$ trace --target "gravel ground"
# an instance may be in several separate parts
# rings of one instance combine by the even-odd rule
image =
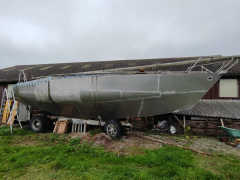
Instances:
[[[179,145],[184,146],[201,151],[212,154],[219,153],[229,154],[233,154],[239,156],[240,156],[240,149],[231,146],[226,144],[226,143],[219,140],[219,138],[215,137],[209,137],[211,136],[205,137],[200,137],[202,136],[194,137],[188,139],[184,136],[174,135],[176,136],[170,135],[163,136],[159,135],[151,135],[151,137],[158,139],[164,140],[165,141],[174,143]]]

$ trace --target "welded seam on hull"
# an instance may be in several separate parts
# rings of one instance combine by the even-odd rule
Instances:
[[[177,94],[180,93],[180,94],[185,93],[200,92],[207,92],[207,90],[190,91],[181,92],[171,91],[129,91],[115,90],[102,90],[104,91],[98,90],[98,94],[100,92],[119,92],[120,94],[125,93],[142,93],[146,94],[153,93],[158,94],[160,92],[162,94],[169,94],[169,92],[173,93],[171,92],[173,92]]]
[[[121,100],[123,98],[122,91],[120,91]]]
[[[100,116],[99,106],[98,101],[98,78],[97,80],[98,76],[96,76],[96,90],[95,94],[96,98],[95,104],[97,104],[95,106],[97,113],[98,116]],[[101,119],[101,118],[100,117],[100,119]]]
[[[161,92],[162,95],[167,95],[178,94],[182,94],[195,93],[205,93],[208,91],[206,90],[202,90],[200,91],[194,91],[182,92],[168,91]]]
[[[119,100],[107,101],[100,101],[97,103],[102,103],[115,102],[126,101],[141,100],[150,99],[157,98],[161,98],[161,96],[153,96],[149,97],[145,97],[135,98],[127,99],[121,100],[123,99]],[[200,93],[205,93],[208,91],[193,91],[189,92],[183,92],[171,94],[169,93],[164,94],[163,92],[163,95],[170,95],[185,94],[191,94],[195,93],[193,94]]]
[[[98,92],[121,92],[119,93],[126,92],[135,93],[139,92],[144,93],[158,93],[158,91],[146,91],[148,90],[144,91],[135,91],[137,90],[133,91],[121,90],[98,90]]]
[[[50,94],[50,79],[48,82],[48,96],[51,102],[60,110],[62,109],[53,101],[53,100]]]
[[[79,113],[82,118],[83,118],[83,116],[78,106],[79,105],[74,105],[76,106]]]
[[[142,99],[141,103],[138,114],[138,117],[140,117],[140,114],[143,108],[144,99]]]
[[[152,96],[150,95],[150,97],[161,97],[161,95],[176,94],[181,94],[194,93],[198,93],[207,92],[207,90],[201,90],[199,91],[192,91],[184,92],[168,91],[163,91],[165,92],[158,91],[160,92],[156,91],[147,91],[149,92],[145,91],[124,91],[124,93],[132,93],[136,94],[137,93],[148,94],[152,93],[151,94],[158,94],[160,95]],[[117,91],[107,90],[105,91],[100,91],[97,93],[102,92],[117,92]],[[118,91],[119,93],[121,98],[123,97],[123,93],[122,91]],[[146,97],[141,97],[144,98]],[[135,98],[130,98],[133,99]]]
[[[92,95],[92,100],[94,103],[94,96],[93,98],[94,94],[93,90],[94,92],[93,87],[93,77],[91,78],[92,80],[92,89],[91,87]]]

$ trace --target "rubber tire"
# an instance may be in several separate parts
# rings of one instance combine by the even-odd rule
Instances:
[[[29,126],[30,125],[31,132],[32,131],[37,133],[41,133],[47,131],[49,127],[49,122],[48,118],[47,118],[43,116],[35,116],[31,118],[30,122]],[[38,123],[38,125],[35,124]]]
[[[104,130],[106,134],[115,139],[120,139],[122,137],[122,133],[123,129],[122,125],[119,121],[115,120],[111,120],[107,121],[104,125]],[[110,127],[114,127],[114,128],[116,132],[114,134],[110,134],[108,131],[108,127],[109,129]]]

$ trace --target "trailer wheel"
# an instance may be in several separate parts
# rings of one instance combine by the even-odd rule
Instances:
[[[49,121],[46,117],[42,116],[35,116],[31,118],[30,123],[30,127],[31,131],[39,133],[44,132],[47,130],[48,130],[49,126]]]
[[[104,126],[104,130],[106,134],[116,139],[120,139],[122,136],[122,125],[119,121],[115,120],[109,120],[111,121],[107,121]]]

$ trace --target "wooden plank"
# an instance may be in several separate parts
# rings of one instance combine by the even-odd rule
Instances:
[[[196,128],[209,129],[218,129],[221,125],[220,121],[196,121],[186,120],[186,126],[188,126],[192,128]],[[240,122],[230,121],[223,121],[225,126],[231,128],[240,129]]]
[[[196,121],[194,120],[201,121],[219,121],[219,118],[213,117],[191,117],[191,120]]]
[[[11,121],[11,123],[11,125],[14,123],[15,117],[17,114],[18,106],[18,102],[17,101],[15,102],[16,104],[13,110],[11,115],[11,119],[12,120],[8,122],[8,124],[9,126]]]
[[[221,118],[220,117],[221,126],[225,127],[224,126],[223,119]]]
[[[222,135],[224,134],[222,130],[218,129],[207,129],[195,128],[191,128],[189,131],[190,133],[198,135],[208,135],[213,136]]]
[[[9,108],[11,105],[12,101],[10,99],[8,102],[7,100],[4,108],[4,110],[2,119],[2,123],[7,123],[7,122],[9,115]]]

